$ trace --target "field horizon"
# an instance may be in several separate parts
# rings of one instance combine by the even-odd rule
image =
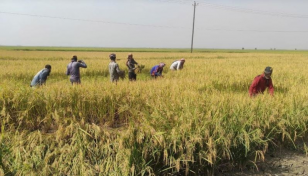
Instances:
[[[132,48],[127,47],[129,48],[123,47],[125,48],[117,47],[86,47],[80,46],[80,47],[58,46],[10,46],[0,45],[0,50],[26,51],[76,51],[83,52],[81,51],[90,52],[180,52],[189,53],[191,52],[191,48],[144,48],[140,47]],[[308,52],[308,50],[284,49],[268,48],[270,49],[260,48],[262,49],[250,48],[243,49],[241,48],[237,49],[233,48],[217,49],[219,48],[195,48],[194,47],[193,52],[199,53],[197,52],[220,53],[242,53],[255,52],[259,53],[266,52],[278,53],[285,52]]]

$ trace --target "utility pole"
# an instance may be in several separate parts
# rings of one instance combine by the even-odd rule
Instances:
[[[195,18],[195,12],[196,6],[199,4],[196,4],[195,0],[193,5],[194,7],[193,19],[193,23],[192,34],[191,49],[191,54],[193,51],[193,46],[194,32]]]

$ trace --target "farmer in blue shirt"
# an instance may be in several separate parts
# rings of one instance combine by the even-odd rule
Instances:
[[[158,76],[162,76],[163,67],[165,66],[165,63],[160,63],[160,64],[153,67],[150,72],[151,76],[155,78]]]
[[[31,82],[30,87],[40,86],[44,84],[45,84],[46,81],[51,71],[51,67],[50,65],[46,65],[44,69],[40,70],[34,77]]]

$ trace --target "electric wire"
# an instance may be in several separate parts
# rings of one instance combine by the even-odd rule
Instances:
[[[139,26],[147,27],[164,28],[172,28],[187,29],[191,29],[189,28],[177,26],[168,26],[156,25],[138,24],[130,23],[114,22],[98,20],[84,19],[72,18],[64,17],[48,16],[44,15],[30,14],[18,13],[12,12],[8,12],[0,11],[0,13],[5,14],[15,15],[24,16],[36,17],[43,18],[57,19],[66,20],[78,21],[89,22],[103,23],[112,24],[122,25]]]

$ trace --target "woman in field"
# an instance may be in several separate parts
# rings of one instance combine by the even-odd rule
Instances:
[[[136,76],[137,76],[135,72],[136,67],[134,66],[139,64],[134,60],[134,59],[132,54],[130,53],[128,56],[128,58],[126,64],[128,68],[128,72],[129,80],[132,81],[136,81]]]
[[[162,72],[165,65],[166,64],[161,62],[159,65],[155,65],[154,68],[153,66],[150,72],[151,76],[155,78],[159,76],[162,76]]]

